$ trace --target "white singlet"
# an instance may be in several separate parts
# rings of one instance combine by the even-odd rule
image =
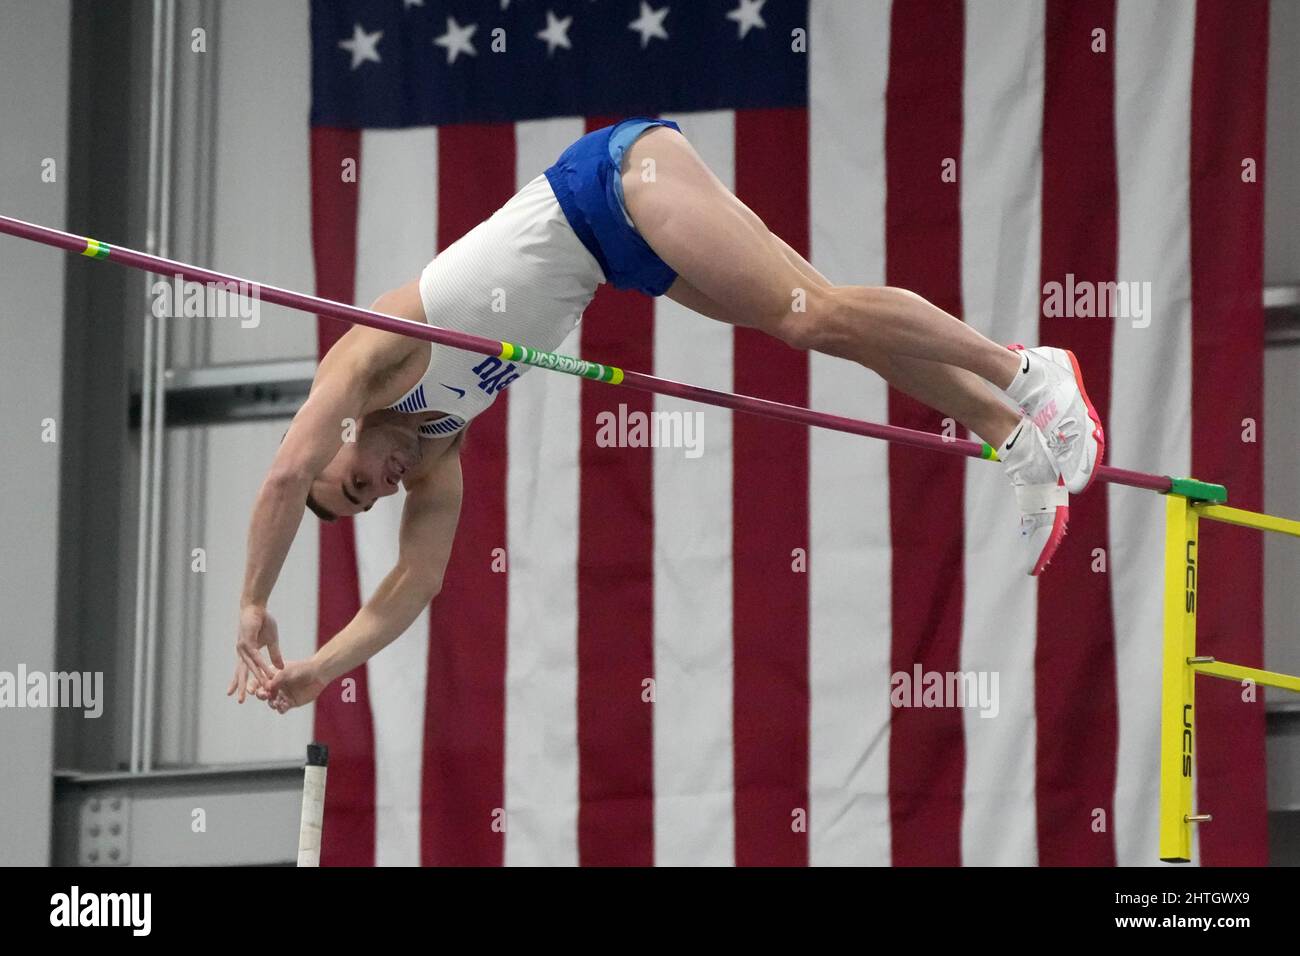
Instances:
[[[538,176],[491,216],[438,254],[424,269],[418,283],[427,321],[434,325],[552,352],[579,323],[583,311],[604,279],[601,266],[573,232],[545,176]],[[421,380],[390,408],[403,412],[442,411],[446,416],[420,426],[421,437],[443,438],[461,431],[470,420],[490,406],[499,393],[526,371],[530,366],[432,344],[429,364]]]

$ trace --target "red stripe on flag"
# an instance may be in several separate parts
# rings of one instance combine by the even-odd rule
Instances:
[[[1109,555],[1107,493],[1102,485],[1071,500],[1069,533],[1039,584],[1035,686],[1037,726],[1036,783],[1039,860],[1041,865],[1114,865],[1114,795],[1117,755],[1117,688],[1113,608],[1109,574],[1093,570],[1095,549]],[[1117,280],[1118,205],[1114,115],[1115,0],[1050,0],[1047,7],[1043,128],[1041,283],[1065,283],[1070,272],[1077,282],[1101,283]],[[1079,360],[1089,394],[1105,424],[1109,418],[1112,370],[1113,317],[1042,317],[1040,342],[1072,350]],[[1109,52],[1093,53],[1094,30],[1104,30]]]
[[[323,824],[322,865],[371,866],[375,859],[375,748],[366,669],[363,665],[342,679],[355,682],[354,695],[342,681],[332,685],[316,700],[313,737],[330,748],[330,777]],[[343,182],[343,161],[354,160],[360,169],[360,131],[318,127],[311,129],[311,174],[312,236],[318,296],[351,303],[354,295],[358,195],[356,181]],[[361,605],[352,518],[320,525],[317,646],[329,640],[351,620]],[[318,353],[322,357],[349,326],[345,323],[318,317]]]
[[[422,785],[421,858],[424,865],[501,865],[504,860],[504,831],[498,826],[504,807],[506,619],[508,575],[492,571],[493,551],[506,548],[506,431],[508,394],[502,394],[467,430],[461,455],[465,492],[457,535],[442,591],[431,608]],[[515,193],[516,154],[513,124],[444,126],[438,132],[438,248],[444,249],[496,210]]]
[[[312,127],[311,132],[311,175],[312,235],[317,295],[350,303],[355,293],[357,228],[361,150],[361,134],[359,130],[320,127]],[[318,316],[318,350],[321,358],[350,327],[348,323]],[[355,176],[344,181],[344,162],[355,163]]]
[[[653,635],[653,463],[650,450],[599,446],[595,443],[595,417],[625,403],[629,414],[653,412],[653,396],[635,391],[585,385],[581,391],[580,480],[578,567],[578,635],[579,861],[584,865],[653,865],[654,857],[653,703],[643,701],[644,681],[654,676]],[[653,371],[654,306],[651,298],[603,285],[583,316],[582,352],[625,367]],[[587,130],[598,129],[616,120],[589,118]]]
[[[809,436],[806,428],[739,415],[733,418],[733,576],[735,855],[737,865],[807,865],[807,829],[795,827],[796,812],[809,810],[809,599],[807,574],[793,571],[793,550],[809,548]],[[807,257],[809,245],[808,116],[805,109],[738,111],[735,122],[735,179],[737,195],[795,250]],[[805,407],[809,399],[808,356],[754,330],[737,327],[734,344],[735,391]]]
[[[1191,147],[1191,210],[1193,475],[1226,484],[1232,505],[1253,510],[1262,509],[1263,361],[1263,180],[1269,9],[1264,0],[1200,0],[1197,6],[1193,68]],[[1205,678],[1197,684],[1198,810],[1213,812],[1214,821],[1200,829],[1201,861],[1208,866],[1268,864],[1264,705],[1262,689],[1256,702],[1243,702],[1241,686]],[[1197,608],[1198,652],[1248,666],[1263,667],[1262,582],[1262,533],[1204,521],[1200,525],[1200,566]],[[1256,180],[1243,182],[1243,161],[1256,163]],[[1256,442],[1242,441],[1247,418],[1255,423]]]
[[[886,97],[886,272],[888,284],[911,289],[952,314],[961,315],[960,186],[941,178],[944,161],[962,157],[964,10],[960,0],[897,0],[892,8],[889,75]],[[891,668],[912,678],[918,665],[922,672],[952,673],[960,670],[960,643],[964,596],[964,462],[892,444],[888,451],[892,562],[891,593],[893,622]],[[960,708],[896,707],[891,718],[889,785],[893,862],[897,865],[955,865],[960,863],[964,751],[963,718]],[[889,394],[889,423],[932,432],[943,431],[943,415],[892,389]]]

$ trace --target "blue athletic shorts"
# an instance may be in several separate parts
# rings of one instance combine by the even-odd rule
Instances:
[[[619,289],[635,289],[652,296],[663,295],[676,279],[676,273],[650,247],[634,228],[624,206],[620,170],[623,154],[637,137],[653,126],[664,126],[680,131],[679,125],[670,121],[646,118],[634,118],[589,133],[573,143],[545,173],[566,218],[583,244],[599,263],[607,280]]]

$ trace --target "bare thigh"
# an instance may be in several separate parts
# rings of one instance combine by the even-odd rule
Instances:
[[[722,320],[772,331],[775,324],[787,319],[800,290],[807,291],[810,280],[787,258],[785,245],[762,221],[718,180],[685,138],[675,131],[661,126],[642,135],[625,154],[622,179],[629,216],[648,245],[680,276],[669,295],[694,309],[693,302],[723,304],[722,314],[697,309]]]
[[[733,325],[748,325],[744,315],[707,295],[679,275],[665,295],[674,301],[707,317]],[[779,243],[789,264],[800,273],[806,286],[827,289],[832,288],[832,283],[805,259],[773,233],[774,240]]]

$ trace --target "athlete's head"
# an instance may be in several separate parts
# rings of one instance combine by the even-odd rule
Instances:
[[[376,500],[394,494],[406,473],[417,465],[421,456],[420,440],[404,415],[387,411],[369,414],[358,424],[355,440],[344,442],[335,456],[313,481],[306,504],[322,520],[331,521],[340,516],[354,515],[370,509]]]

